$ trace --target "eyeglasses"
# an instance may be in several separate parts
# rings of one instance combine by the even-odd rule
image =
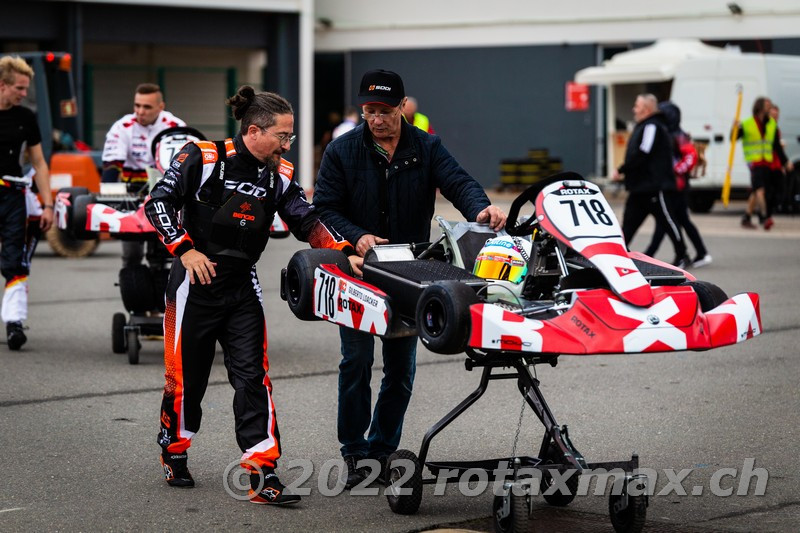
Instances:
[[[383,121],[388,120],[386,119],[393,118],[400,110],[399,106],[391,112],[371,113],[365,112],[361,114],[362,119],[369,121],[376,120],[374,119],[379,118]]]
[[[294,143],[297,137],[297,134],[286,134],[288,133],[277,134],[268,130],[265,128],[261,128],[262,131],[269,133],[275,137],[279,140],[281,147],[288,142],[290,146]]]

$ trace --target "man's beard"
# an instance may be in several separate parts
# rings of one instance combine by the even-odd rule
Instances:
[[[277,162],[272,158],[270,158],[266,161],[265,165],[267,170],[271,173],[277,172],[279,166]]]

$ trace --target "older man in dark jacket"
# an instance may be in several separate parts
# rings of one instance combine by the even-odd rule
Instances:
[[[504,228],[506,215],[489,201],[481,186],[462,168],[443,146],[438,136],[428,134],[403,120],[402,110],[406,101],[403,83],[399,75],[390,71],[377,70],[367,72],[361,80],[359,99],[365,122],[329,144],[323,156],[314,193],[314,203],[324,220],[333,225],[350,243],[356,243],[356,250],[361,257],[375,244],[423,242],[429,240],[437,188],[456,206],[467,220],[488,223],[495,231]],[[339,387],[338,435],[348,471],[347,489],[362,481],[368,473],[357,464],[362,458],[377,459],[384,468],[388,455],[397,449],[401,435],[404,415],[410,399],[415,371],[416,337],[383,339],[384,376],[372,417],[370,383],[375,339],[371,335],[346,328],[340,328],[342,360],[340,364]]]
[[[637,123],[628,142],[624,163],[612,173],[612,179],[618,181],[624,178],[624,184],[628,194],[623,217],[622,228],[625,240],[628,246],[648,214],[652,214],[665,230],[675,249],[674,265],[685,268],[691,264],[680,230],[672,215],[673,211],[669,198],[664,195],[664,191],[675,192],[677,188],[672,164],[673,150],[673,143],[662,114],[658,112],[658,102],[653,94],[642,94],[637,97],[633,110],[634,118]]]

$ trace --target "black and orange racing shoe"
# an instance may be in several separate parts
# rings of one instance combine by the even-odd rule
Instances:
[[[177,454],[172,454],[164,452],[160,457],[161,462],[166,481],[169,485],[174,487],[189,488],[194,487],[195,483],[187,467],[187,453]]]
[[[262,505],[287,505],[294,504],[300,501],[301,497],[295,494],[287,493],[285,487],[280,481],[277,475],[272,471],[266,471],[263,478],[263,482],[260,474],[255,473],[251,474],[251,488],[249,492],[250,503]]]

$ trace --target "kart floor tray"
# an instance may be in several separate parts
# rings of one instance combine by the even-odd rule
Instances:
[[[485,280],[476,276],[465,270],[441,261],[431,260],[410,260],[406,261],[368,261],[363,264],[364,281],[380,288],[391,297],[393,311],[407,317],[415,317],[416,304],[423,290],[428,286],[438,281],[450,280],[462,282],[478,290],[486,284]]]

